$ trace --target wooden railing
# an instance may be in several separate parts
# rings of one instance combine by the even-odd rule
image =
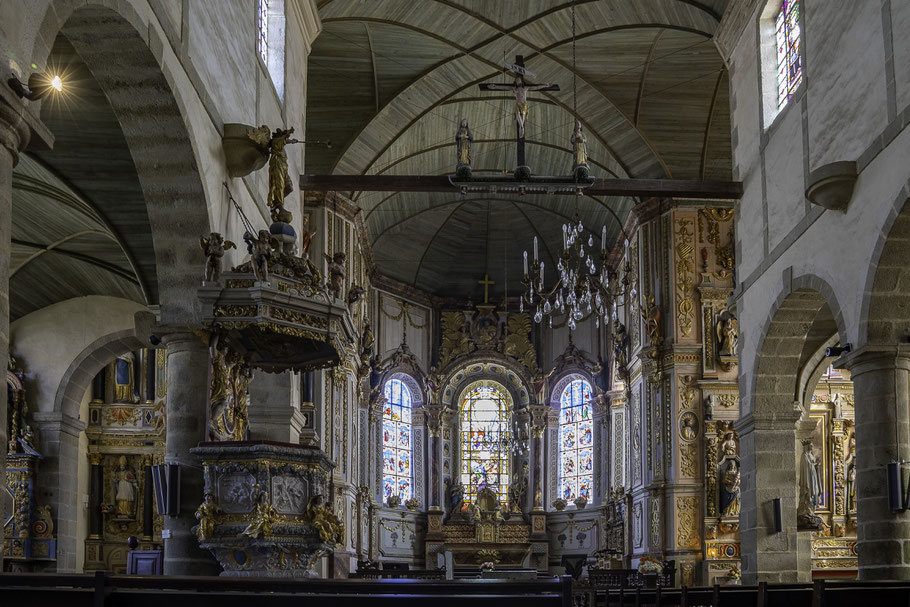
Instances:
[[[428,580],[444,580],[446,577],[446,569],[444,568],[430,569],[398,570],[394,569],[362,568],[351,574],[349,579],[405,579]]]
[[[151,576],[118,576],[98,572],[94,574],[0,574],[0,604],[28,607],[46,605],[78,607],[200,607],[211,605],[222,607],[295,607],[312,602],[322,607],[396,607],[431,604],[435,607],[499,607],[514,605],[522,607],[572,607],[572,580],[570,576],[548,580],[523,581],[495,580],[463,580],[459,581],[396,579],[376,580],[345,580],[207,577]]]

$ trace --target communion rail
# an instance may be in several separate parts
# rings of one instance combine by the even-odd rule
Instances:
[[[194,607],[213,605],[219,607],[249,607],[251,603],[261,607],[301,607],[303,601],[317,601],[320,607],[346,607],[352,605],[368,607],[396,607],[431,604],[435,607],[463,607],[468,602],[474,607],[500,607],[514,605],[525,607],[573,607],[572,578],[567,576],[550,580],[522,581],[485,580],[453,581],[397,579],[378,580],[324,579],[291,580],[270,578],[190,577],[166,576],[120,576],[96,572],[96,574],[0,574],[0,596],[2,605],[64,605],[68,607]]]
[[[728,586],[665,588],[619,588],[575,587],[576,605],[581,604],[590,607],[807,607],[853,607],[860,606],[883,607],[910,607],[910,582],[896,581],[878,581],[874,582],[817,580],[811,584],[770,584],[763,582],[755,586]]]

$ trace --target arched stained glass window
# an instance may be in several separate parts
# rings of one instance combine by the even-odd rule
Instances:
[[[488,385],[481,385],[468,390],[463,399],[460,415],[461,449],[461,482],[465,488],[464,506],[474,503],[478,492],[484,486],[490,487],[499,497],[500,503],[507,503],[509,478],[509,450],[504,440],[510,428],[511,410],[504,390]]]
[[[802,72],[800,49],[801,40],[799,22],[799,0],[783,0],[775,21],[778,71],[778,108],[783,108],[801,82]]]
[[[411,414],[411,394],[406,385],[399,379],[394,378],[385,383],[384,394],[386,401],[383,411],[383,492],[385,500],[392,495],[397,495],[404,501],[412,497],[412,478],[411,451],[412,437]]]
[[[571,501],[583,495],[587,500],[592,500],[593,472],[593,449],[592,392],[591,385],[583,379],[577,379],[570,382],[564,389],[560,399],[559,438],[559,468],[558,489],[560,498]]]

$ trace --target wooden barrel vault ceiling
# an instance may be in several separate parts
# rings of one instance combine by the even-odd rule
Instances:
[[[521,54],[537,81],[560,84],[561,92],[531,94],[526,136],[528,165],[538,176],[570,173],[573,94],[571,1],[557,0],[323,0],[318,3],[323,29],[313,46],[308,65],[306,174],[444,175],[454,172],[454,137],[460,118],[468,118],[475,139],[472,150],[474,173],[501,173],[515,168],[514,97],[502,92],[479,92],[478,83],[510,81],[501,65]],[[576,0],[576,73],[578,114],[586,130],[592,173],[600,177],[698,179],[731,179],[730,126],[727,71],[711,39],[727,0]],[[547,267],[553,269],[561,242],[561,226],[577,212],[598,241],[602,225],[608,228],[607,249],[612,247],[635,200],[627,198],[562,197],[370,192],[346,192],[363,209],[375,260],[381,273],[431,293],[459,297],[478,290],[477,281],[487,274],[497,283],[493,290],[500,298],[507,281],[512,295],[520,288],[521,251],[530,248],[534,234],[542,239],[541,253]]]

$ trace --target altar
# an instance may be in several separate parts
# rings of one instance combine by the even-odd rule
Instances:
[[[435,565],[436,554],[451,552],[454,567],[478,567],[485,562],[491,562],[498,568],[518,570],[548,571],[548,539],[546,533],[546,513],[542,510],[534,510],[523,516],[520,512],[510,515],[501,511],[497,496],[488,489],[482,489],[478,494],[476,502],[455,513],[445,522],[442,509],[428,511],[428,526],[426,538],[427,566]]]

